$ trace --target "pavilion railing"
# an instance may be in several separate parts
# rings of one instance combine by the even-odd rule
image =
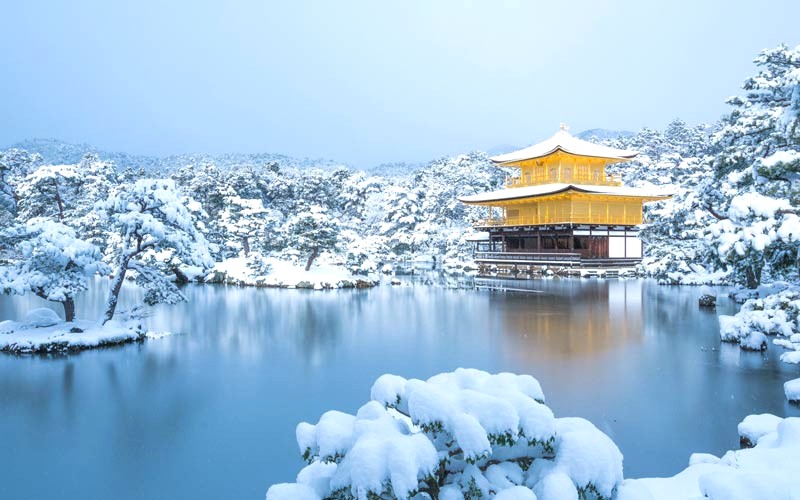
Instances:
[[[642,218],[639,214],[627,215],[602,215],[589,216],[573,215],[571,217],[561,216],[547,216],[543,215],[539,216],[517,217],[497,217],[478,220],[475,225],[477,227],[487,227],[518,226],[552,224],[595,224],[628,225],[637,225],[642,224]]]
[[[620,174],[609,174],[600,179],[584,177],[572,176],[568,178],[564,176],[558,176],[554,177],[548,176],[530,176],[514,177],[510,176],[506,178],[505,184],[507,188],[521,187],[534,185],[538,185],[552,183],[567,183],[578,184],[597,185],[618,186],[622,185],[622,179]]]
[[[515,262],[529,262],[534,261],[539,262],[543,261],[550,262],[579,262],[582,256],[578,253],[570,253],[566,252],[560,253],[540,253],[504,252],[475,252],[475,257],[476,261],[487,260]]]

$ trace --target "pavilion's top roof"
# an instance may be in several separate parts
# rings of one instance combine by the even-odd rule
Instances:
[[[621,161],[629,160],[636,156],[637,152],[613,148],[585,141],[572,136],[567,130],[566,126],[562,124],[561,129],[552,137],[540,143],[512,152],[489,158],[495,163],[505,164],[544,157],[559,151],[575,155],[602,158]]]
[[[458,199],[465,203],[479,204],[497,201],[505,201],[549,195],[572,190],[580,192],[616,196],[622,196],[646,198],[653,200],[671,197],[673,192],[657,188],[637,188],[622,186],[609,186],[555,183],[514,188],[508,188],[480,194],[459,197]]]

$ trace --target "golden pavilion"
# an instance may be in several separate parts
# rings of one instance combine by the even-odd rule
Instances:
[[[643,221],[643,203],[669,198],[669,194],[653,189],[623,187],[620,177],[606,174],[606,166],[632,160],[638,153],[587,142],[572,136],[563,124],[560,131],[545,141],[520,150],[492,157],[491,161],[499,166],[517,169],[516,175],[508,177],[505,189],[459,198],[463,203],[487,207],[489,216],[475,225],[484,232],[476,242],[476,260],[481,263],[547,264],[555,261],[570,265],[612,266],[636,264],[642,258],[642,243],[638,237],[638,227]]]

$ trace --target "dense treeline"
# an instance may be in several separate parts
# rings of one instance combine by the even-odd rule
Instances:
[[[753,289],[766,280],[798,281],[798,259],[800,174],[800,48],[779,47],[762,52],[755,61],[759,71],[743,83],[744,94],[727,99],[733,110],[713,127],[688,127],[677,120],[662,133],[645,130],[634,136],[620,139],[617,145],[634,148],[645,153],[623,171],[624,177],[634,185],[645,182],[672,183],[677,189],[673,199],[650,206],[647,215],[651,222],[643,231],[642,237],[649,247],[645,262],[648,272],[668,282],[728,281]]]

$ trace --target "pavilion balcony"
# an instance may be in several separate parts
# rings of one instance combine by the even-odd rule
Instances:
[[[481,219],[475,223],[474,227],[478,228],[524,226],[574,224],[611,225],[620,225],[629,226],[643,224],[641,213],[634,213],[632,214],[620,214],[616,215],[610,214],[582,215],[574,214],[565,216],[560,214],[549,214],[525,217],[498,217]]]
[[[641,257],[617,258],[586,258],[579,253],[568,251],[549,252],[474,252],[475,260],[484,272],[479,275],[491,275],[491,269],[496,268],[494,272],[511,271],[515,273],[529,271],[528,266],[554,266],[574,268],[608,268],[633,267],[641,262]]]
[[[551,176],[526,176],[514,177],[510,176],[506,177],[505,188],[513,188],[554,183],[567,183],[610,186],[622,186],[622,177],[616,173],[612,175],[606,175],[601,178],[593,178],[581,176],[565,176],[561,175]]]

